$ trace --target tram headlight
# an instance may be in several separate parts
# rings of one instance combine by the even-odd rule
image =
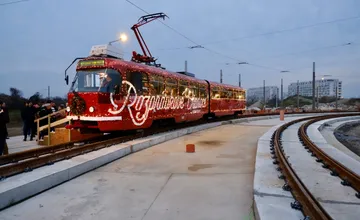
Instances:
[[[69,106],[66,108],[67,113],[68,112],[70,112],[70,110],[71,110]]]
[[[89,110],[91,113],[94,112],[95,108],[91,106],[90,108],[89,106]]]

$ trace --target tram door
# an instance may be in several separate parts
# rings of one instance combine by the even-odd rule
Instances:
[[[221,110],[221,92],[219,87],[213,87],[212,89],[211,98],[211,102],[210,107],[212,112],[217,112]]]
[[[227,110],[228,108],[229,110],[229,101],[227,97],[227,93],[226,89],[222,88],[219,89],[220,94],[220,98],[219,109],[223,112]]]
[[[187,103],[189,95],[189,83],[187,81],[183,80],[178,80],[178,85],[179,91],[178,89],[179,99],[180,97],[184,99],[184,103]],[[179,111],[177,111],[181,114],[180,119],[181,117],[181,121],[186,121],[187,119],[187,115],[189,114],[183,114],[185,110],[186,112],[187,110],[188,109],[184,107],[183,110]]]

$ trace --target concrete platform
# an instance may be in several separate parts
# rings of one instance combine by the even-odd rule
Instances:
[[[213,123],[158,135],[118,145],[116,145],[103,149],[56,163],[52,166],[42,167],[28,173],[24,173],[7,179],[0,183],[0,208],[5,208],[57,185],[74,178],[82,174],[125,156],[163,142],[195,132],[223,125],[230,124],[242,123],[242,126],[246,126],[246,130],[251,127],[257,128],[257,130],[264,129],[263,133],[271,126],[279,123],[279,116],[266,116],[256,118],[240,119],[219,123]],[[187,169],[194,170],[207,170],[208,168],[217,169],[212,163],[201,163],[205,159],[198,158],[196,162]],[[173,158],[169,158],[172,152],[167,152],[162,160],[168,159],[167,163],[160,163],[164,167],[171,167],[174,162]],[[264,121],[263,125],[257,124],[251,124],[251,121],[258,121],[273,118],[271,123],[271,120]],[[218,158],[232,158],[232,154],[224,153]],[[304,117],[304,115],[292,115],[286,117],[286,119],[298,116]],[[149,169],[148,164],[142,169]],[[210,149],[214,148],[211,143],[209,144]],[[198,136],[199,132],[192,135]],[[310,117],[312,115],[306,115]]]
[[[254,162],[257,145],[257,139],[269,129],[269,127],[279,123],[279,118],[261,122],[244,122],[236,124],[230,124],[190,134],[161,143],[128,156],[83,175],[16,205],[4,210],[0,213],[1,219],[140,219],[231,219],[253,219],[252,207],[253,203],[253,186]],[[196,153],[184,153],[186,143],[194,143],[196,147]]]
[[[33,140],[34,141],[30,141],[28,136],[27,141],[23,141],[24,136],[13,136],[6,140],[9,150],[9,154],[17,152],[31,149],[41,147],[41,146],[37,144],[36,139],[35,137]]]
[[[254,167],[254,159],[257,139],[272,126],[280,123],[279,116],[266,116],[261,119],[274,118],[260,123],[261,118],[256,118],[256,124],[250,119],[239,119],[221,123],[214,123],[159,135],[114,146],[57,163],[51,166],[37,169],[31,172],[15,176],[6,180],[0,184],[0,200],[3,208],[41,192],[73,178],[74,180],[63,184],[16,205],[2,211],[0,215],[1,219],[20,219],[24,218],[37,219],[120,219],[160,219],[185,219],[190,211],[194,219],[222,219],[226,219],[251,218],[252,192],[252,186]],[[134,152],[147,148],[153,145],[155,146],[124,158],[97,170],[76,178],[75,177],[81,174]],[[197,145],[197,152],[193,154],[184,154],[184,145],[189,142]],[[226,130],[219,132],[216,127],[223,124],[230,124],[218,128]],[[209,131],[192,133],[212,127]],[[183,136],[169,142],[164,141]],[[208,134],[204,136],[203,132],[214,132]],[[293,117],[286,116],[286,121]]]

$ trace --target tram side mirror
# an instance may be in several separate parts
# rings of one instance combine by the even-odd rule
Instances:
[[[69,82],[69,77],[68,74],[65,78],[66,84],[67,86]]]
[[[114,87],[114,91],[116,95],[120,94],[120,86],[116,85]]]

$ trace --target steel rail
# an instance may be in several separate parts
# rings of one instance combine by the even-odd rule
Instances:
[[[139,138],[142,137],[142,133],[134,136],[122,137],[114,139],[97,142],[77,147],[61,150],[50,154],[44,155],[19,162],[3,166],[0,167],[0,177],[5,178],[19,173],[31,171],[36,168],[46,165],[50,165],[56,162],[76,156],[103,148],[112,146],[112,145],[131,140],[135,138]]]
[[[0,166],[5,165],[10,163],[14,163],[18,162],[22,160],[30,159],[34,157],[38,157],[42,155],[51,154],[57,151],[59,151],[67,149],[74,147],[74,144],[78,142],[91,143],[111,138],[113,138],[117,137],[117,136],[113,134],[109,134],[111,135],[95,137],[80,141],[73,141],[66,143],[56,145],[48,146],[43,146],[39,148],[37,148],[26,150],[19,152],[13,153],[6,155],[0,156]],[[237,119],[255,117],[268,116],[277,115],[280,113],[264,113],[262,114],[257,114],[241,115],[236,117]],[[318,112],[289,112],[291,113],[286,113],[287,115],[296,114],[301,114],[316,113]],[[221,120],[213,120],[212,122],[220,121],[224,121],[224,119],[219,119]],[[201,122],[203,123],[198,123],[200,124],[207,123],[205,122]]]
[[[350,186],[357,191],[356,196],[360,199],[360,176],[355,173],[327,154],[321,149],[319,148],[312,142],[307,134],[307,130],[310,125],[316,122],[320,121],[320,119],[313,119],[308,122],[302,125],[299,130],[299,137],[302,142],[305,146],[305,148],[309,149],[317,158],[317,162],[322,162],[324,168],[329,168],[331,171],[331,175],[338,176],[344,181],[340,182],[344,185]]]
[[[291,191],[295,199],[301,204],[301,208],[300,208],[303,212],[305,216],[309,216],[311,220],[312,219],[318,220],[319,219],[323,220],[327,219],[331,219],[330,217],[311,194],[294,171],[286,158],[281,142],[281,136],[283,132],[290,126],[296,123],[303,121],[303,119],[299,119],[288,123],[282,126],[275,131],[273,138],[273,143],[274,147],[270,149],[276,154],[274,163],[278,164],[286,180],[286,184],[291,188]]]
[[[32,171],[34,169],[46,165],[50,165],[54,163],[65,159],[69,159],[73,157],[93,151],[112,146],[118,144],[147,136],[169,131],[176,129],[180,129],[191,125],[191,123],[187,124],[180,124],[173,127],[159,128],[155,130],[147,130],[146,132],[138,133],[133,135],[129,135],[121,137],[117,137],[106,140],[99,140],[96,142],[86,144],[81,146],[64,148],[59,149],[56,151],[46,153],[48,154],[39,155],[36,157],[30,157],[24,160],[13,163],[6,164],[0,167],[0,179],[1,179],[24,172]]]
[[[114,138],[119,137],[115,135],[117,134],[110,134],[110,135],[95,137],[87,139],[80,141],[73,141],[61,144],[49,146],[44,146],[37,148],[22,151],[13,153],[6,155],[0,156],[0,166],[5,165],[11,163],[16,163],[22,160],[30,159],[36,157],[42,156],[43,155],[52,154],[56,152],[75,147],[74,144],[78,142],[91,143]],[[272,113],[268,114],[246,115],[242,115],[236,118],[260,117],[263,116],[269,116],[277,114],[275,113]],[[207,122],[201,122],[203,123],[199,123],[197,124],[202,124]],[[214,120],[213,122],[220,121],[218,120]]]
[[[38,148],[31,149],[13,153],[6,155],[0,156],[0,166],[5,165],[11,163],[15,163],[20,161],[23,160],[29,159],[34,157],[38,157],[42,155],[51,154],[57,151],[59,151],[71,148],[76,146],[74,144],[79,142],[90,143],[100,141],[114,137],[111,135],[104,135],[102,136],[89,138],[81,141],[73,141],[61,144],[49,146],[42,146]]]
[[[271,139],[270,146],[271,154],[273,154],[274,164],[278,164],[279,166],[278,170],[282,172],[284,176],[280,178],[284,178],[286,183],[283,188],[286,190],[290,190],[294,197],[300,204],[293,203],[290,205],[296,207],[302,211],[304,215],[310,217],[310,219],[319,220],[325,220],[332,219],[330,216],[311,193],[292,168],[284,152],[283,147],[281,141],[282,134],[288,127],[292,125],[303,121],[310,120],[307,124],[309,125],[313,122],[331,118],[344,117],[349,116],[360,115],[358,114],[342,114],[340,115],[331,115],[319,116],[303,118],[296,120],[290,122],[283,125],[274,132]],[[315,145],[314,148],[318,148]]]

